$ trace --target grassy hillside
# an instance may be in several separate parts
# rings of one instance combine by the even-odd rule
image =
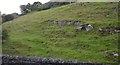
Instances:
[[[17,55],[28,56],[36,56],[49,58],[50,57],[54,58],[71,59],[77,60],[83,62],[93,62],[112,63],[117,62],[117,58],[110,56],[106,52],[110,53],[114,52],[118,52],[118,47],[117,49],[118,44],[117,39],[118,41],[118,33],[115,33],[111,35],[109,34],[102,36],[99,34],[98,29],[102,27],[108,27],[117,26],[118,22],[117,17],[117,3],[72,3],[74,4],[66,5],[61,7],[55,8],[48,10],[37,12],[31,13],[27,15],[20,17],[12,21],[3,24],[3,29],[7,29],[9,37],[8,40],[3,43],[3,54]],[[57,21],[68,20],[79,20],[84,22],[85,23],[89,23],[93,25],[94,27],[94,29],[88,32],[86,31],[75,32],[75,28],[78,26],[71,26],[73,25],[67,26],[60,26],[55,24],[49,25],[46,21],[49,20],[53,20]]]

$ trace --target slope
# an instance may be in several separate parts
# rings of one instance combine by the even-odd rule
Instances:
[[[106,53],[106,50],[108,53],[117,52],[118,52],[117,46],[118,44],[117,39],[118,41],[118,33],[115,33],[111,35],[110,34],[103,36],[99,35],[98,29],[102,27],[108,27],[117,26],[118,23],[117,18],[117,3],[72,3],[74,4],[66,5],[61,7],[55,8],[48,10],[37,12],[31,13],[18,18],[14,20],[3,24],[3,29],[6,29],[8,32],[9,37],[7,41],[4,41],[3,46],[3,54],[15,55],[30,56],[36,56],[48,58],[50,57],[54,58],[71,59],[77,60],[83,62],[98,62],[109,63],[113,63],[117,62],[117,58],[113,57]],[[60,21],[67,20],[75,21],[74,20],[80,21],[91,24],[94,26],[94,29],[88,32],[89,31],[85,31],[75,32],[75,28],[78,26],[69,25],[71,26],[61,26],[54,24],[49,25],[47,21],[49,20]]]

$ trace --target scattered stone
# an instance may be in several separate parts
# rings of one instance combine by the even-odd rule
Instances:
[[[112,52],[112,54],[114,57],[118,57],[118,53]]]
[[[105,34],[109,34],[120,33],[120,27],[113,26],[115,27],[112,27],[100,28],[99,29],[100,34],[104,35]]]
[[[62,26],[68,25],[72,25],[79,26],[80,24],[84,24],[83,23],[82,21],[74,21],[68,20],[60,21],[48,20],[48,22],[47,20],[48,24],[56,24]]]
[[[76,33],[77,32],[82,30],[82,27],[77,27],[76,29]]]
[[[70,25],[71,23],[72,22],[67,22],[67,25]]]
[[[115,30],[116,33],[120,33],[120,30]]]

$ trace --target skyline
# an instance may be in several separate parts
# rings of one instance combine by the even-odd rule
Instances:
[[[38,1],[42,3],[45,3],[49,1],[50,0],[0,0],[0,10],[1,14],[5,14],[18,13],[20,14],[20,5],[26,5],[28,3],[32,4],[33,3]],[[6,4],[7,4],[7,5],[6,6]]]
[[[20,5],[25,5],[29,3],[31,4],[38,1],[42,3],[50,2],[49,1],[51,0],[0,0],[0,10],[1,14],[5,14],[18,13],[20,14],[21,13],[20,10]],[[71,2],[75,1],[80,2],[116,2],[120,1],[120,0],[52,0],[51,1],[52,2],[70,2],[71,1]]]

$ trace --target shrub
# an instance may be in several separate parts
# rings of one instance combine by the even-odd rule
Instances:
[[[2,32],[2,41],[9,39],[8,38],[8,31],[5,29],[3,29]]]

